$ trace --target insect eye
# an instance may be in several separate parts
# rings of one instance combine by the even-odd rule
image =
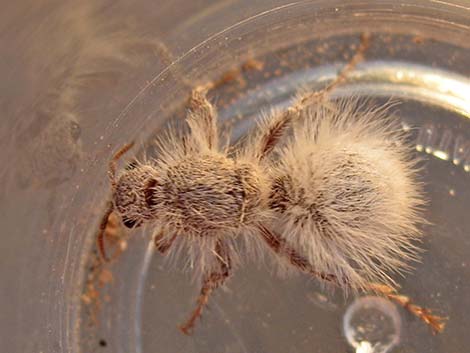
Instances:
[[[128,228],[135,228],[139,226],[140,226],[141,222],[135,221],[137,220],[132,220],[125,218],[123,220],[123,224]]]
[[[72,138],[76,141],[80,138],[81,134],[81,128],[79,124],[75,122],[71,122],[71,130],[70,130]]]

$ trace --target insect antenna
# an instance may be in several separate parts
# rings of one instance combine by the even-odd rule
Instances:
[[[115,180],[117,165],[118,160],[134,146],[134,142],[132,142],[127,144],[122,147],[114,154],[113,158],[109,161],[108,170],[108,177],[110,178],[111,186],[113,190],[116,186],[116,180]]]
[[[97,236],[97,246],[100,254],[100,258],[105,262],[109,262],[109,258],[107,256],[105,251],[104,240],[104,235],[106,227],[108,223],[108,219],[114,208],[113,202],[109,201],[105,212],[102,218],[100,223],[99,232]],[[117,163],[120,158],[134,146],[134,142],[132,142],[127,144],[122,147],[114,154],[112,158],[109,162],[108,169],[108,176],[110,180],[111,184],[111,188],[114,193],[116,186],[116,175]]]

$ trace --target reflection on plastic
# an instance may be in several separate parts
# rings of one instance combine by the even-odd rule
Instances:
[[[401,328],[401,320],[396,307],[389,301],[380,297],[367,296],[358,299],[349,306],[343,318],[343,329],[347,340],[355,349],[356,353],[386,353],[399,343]]]

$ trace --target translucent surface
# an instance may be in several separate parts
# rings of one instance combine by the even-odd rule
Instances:
[[[422,174],[429,202],[423,260],[410,275],[399,279],[403,291],[422,305],[433,308],[450,319],[445,333],[434,337],[424,324],[400,308],[401,340],[391,352],[465,352],[470,342],[468,335],[470,295],[468,220],[470,155],[469,90],[468,74],[470,10],[463,5],[432,1],[399,2],[395,1],[369,2],[319,1],[291,3],[279,1],[246,1],[154,4],[143,0],[130,6],[122,4],[103,6],[75,5],[71,7],[52,2],[47,6],[37,6],[27,2],[8,5],[0,16],[3,58],[0,102],[4,116],[1,130],[2,183],[0,209],[3,242],[0,259],[2,284],[1,350],[7,352],[327,352],[355,351],[343,333],[344,315],[355,298],[344,298],[342,293],[327,291],[321,284],[301,274],[279,279],[271,270],[248,261],[213,298],[193,337],[185,337],[176,329],[193,307],[199,284],[190,282],[190,274],[168,267],[149,242],[152,229],[132,230],[128,240],[115,243],[125,251],[105,270],[96,266],[95,235],[109,192],[106,168],[112,152],[128,141],[138,141],[137,154],[150,149],[154,137],[161,134],[167,122],[180,123],[191,85],[213,79],[253,57],[261,64],[242,72],[242,80],[227,83],[211,94],[226,128],[232,127],[234,140],[247,133],[262,110],[286,106],[300,86],[325,84],[353,54],[362,30],[374,34],[365,60],[351,76],[349,81],[333,93],[337,96],[359,95],[373,98],[378,105],[392,97],[401,103],[394,108],[423,162]],[[163,41],[176,60],[169,69],[162,58],[158,42]],[[100,48],[110,42],[110,59],[104,54],[95,59],[95,48]],[[81,83],[75,86],[66,78],[78,76]],[[118,27],[133,34],[115,36]],[[120,49],[122,41],[130,41],[130,49]],[[112,56],[122,50],[124,60]],[[120,25],[110,24],[115,17]]]
[[[392,349],[400,342],[401,328],[401,320],[397,309],[392,302],[384,298],[368,296],[356,299],[350,306],[345,313],[343,320],[343,331],[349,344],[355,349],[357,353],[387,353]]]

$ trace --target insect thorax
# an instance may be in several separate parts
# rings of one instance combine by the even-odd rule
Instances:
[[[253,221],[259,211],[259,207],[262,190],[259,172],[253,165],[234,161],[223,156],[214,154],[187,157],[167,167],[166,174],[155,186],[153,200],[155,211],[166,214],[167,223],[169,223],[180,231],[204,235],[225,230],[234,230]]]

